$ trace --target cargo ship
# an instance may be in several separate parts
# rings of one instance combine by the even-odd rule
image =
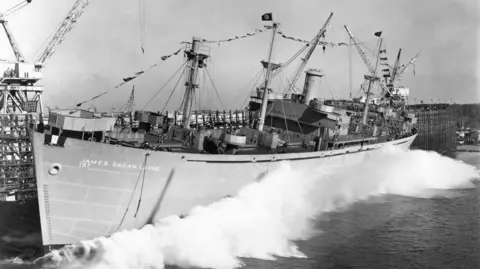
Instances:
[[[188,217],[189,210],[199,205],[207,205],[228,196],[233,196],[245,185],[261,180],[265,174],[279,166],[281,162],[288,161],[294,168],[303,169],[314,166],[330,167],[359,162],[376,150],[390,145],[408,150],[418,134],[413,126],[417,118],[400,104],[405,98],[387,84],[388,77],[378,78],[376,70],[365,78],[369,80],[364,103],[352,101],[342,104],[319,101],[315,94],[323,75],[319,70],[307,69],[303,92],[298,94],[287,92],[277,94],[269,87],[272,78],[284,65],[272,63],[272,51],[278,25],[272,21],[272,37],[267,61],[260,61],[265,69],[265,81],[252,93],[249,108],[232,112],[196,111],[192,108],[195,91],[198,87],[197,74],[205,67],[209,57],[201,48],[205,45],[201,38],[194,37],[184,50],[187,71],[182,111],[171,113],[136,113],[135,118],[141,122],[137,127],[131,123],[120,127],[116,118],[84,110],[51,110],[47,127],[40,123],[37,131],[31,133],[32,138],[43,244],[46,252],[58,247],[112,234],[119,231],[138,228],[172,215]],[[310,42],[302,48],[303,55],[300,66],[293,75],[289,88],[293,87],[303,72],[310,57],[325,35],[332,13],[323,26]],[[371,102],[370,86],[374,83],[382,83],[384,91],[377,102]]]

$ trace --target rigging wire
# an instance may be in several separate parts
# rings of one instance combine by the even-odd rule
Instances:
[[[147,103],[142,109],[143,111],[155,98],[165,87],[175,76],[181,69],[183,67],[186,65],[187,61],[185,61],[180,67],[180,68],[175,71],[175,72],[167,81],[155,94]],[[183,71],[182,74],[183,76]]]
[[[326,80],[326,76],[324,76],[324,79],[331,95],[332,95],[332,99],[335,100],[335,97],[332,91],[331,90],[330,86],[327,79]]]
[[[168,104],[168,103],[170,100],[176,88],[187,68],[185,67],[182,72],[177,82],[173,88],[171,93],[166,102],[160,114],[163,114],[163,112]],[[184,65],[187,63],[186,61]]]
[[[281,100],[280,103],[281,104],[284,121],[286,132],[286,134],[288,142],[291,142],[290,136],[288,128],[288,124],[285,111],[284,104],[284,100]],[[284,86],[283,82],[284,76],[284,72],[281,72],[279,78],[280,83],[280,87],[283,88]]]
[[[247,86],[251,84],[254,80],[258,81],[258,78],[257,77],[261,75],[263,72],[264,71],[262,67],[259,72],[243,87],[241,89],[237,95],[231,100],[234,101],[242,94],[244,89],[248,87]],[[255,82],[254,87],[255,85],[258,82]],[[250,90],[249,93],[251,92]]]
[[[119,224],[117,228],[117,231],[119,231],[121,226],[123,223],[127,214],[131,204],[136,190],[142,174],[146,168],[146,156],[145,159],[142,165],[142,168],[138,175],[137,180],[135,184],[134,188],[132,192],[126,209]],[[143,187],[143,184],[142,185]],[[136,216],[136,213],[135,214]]]
[[[289,85],[283,92],[283,94],[288,94],[291,88],[293,90],[294,86],[296,88],[294,84],[293,86],[293,79],[291,83],[289,80]],[[299,61],[297,66],[296,66],[295,70],[299,70],[301,67],[303,63],[301,62],[303,61]],[[303,54],[301,59],[303,60],[303,58],[306,54],[306,52],[304,56]]]
[[[182,101],[177,109],[178,110],[182,110],[183,112],[182,107],[184,106],[185,98],[185,92],[182,98]],[[188,76],[185,76],[184,78],[183,85],[189,85],[187,84],[188,82],[188,78],[189,80]],[[172,95],[173,93],[173,89],[172,92],[169,98],[169,100]],[[165,106],[167,105],[166,103]],[[190,66],[189,68],[191,68]],[[167,102],[168,104],[168,101]]]
[[[310,45],[310,43],[308,44],[306,44],[296,53],[285,63],[283,64],[277,69],[272,74],[270,79],[272,79],[275,77],[292,62],[307,49]],[[259,86],[260,88],[264,86],[264,82]]]
[[[134,215],[135,220],[139,211],[142,199],[143,193],[144,188],[145,178],[147,163],[147,157],[151,154],[147,153],[146,152],[145,157],[143,173],[142,183],[141,186],[139,198],[136,211]]]
[[[206,82],[207,81],[206,72],[203,72],[203,85],[202,89],[199,90],[199,109],[201,109],[203,104],[202,103],[201,94],[203,88],[203,95],[206,96],[207,96],[208,90],[208,86]]]
[[[208,68],[205,68],[207,74],[211,82],[217,96],[219,100],[220,104],[223,108],[225,108],[224,104],[222,103],[224,102],[222,102],[216,87],[212,79],[208,70]]]
[[[263,72],[264,74],[264,69],[263,69],[257,74],[257,78],[255,82],[252,87],[252,88],[248,93],[243,103],[242,104],[242,108],[245,107],[246,103],[247,102],[249,97],[251,97],[251,94],[255,88],[255,87],[262,76]]]
[[[146,53],[145,52],[145,4],[144,0],[139,0],[139,7],[140,33],[140,38],[142,54]]]

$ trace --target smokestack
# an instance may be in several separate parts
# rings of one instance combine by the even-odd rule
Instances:
[[[304,88],[303,90],[304,100],[304,104],[309,105],[310,102],[314,97],[319,96],[320,90],[320,86],[321,78],[323,77],[323,73],[320,70],[316,69],[310,69],[304,72],[306,73]]]

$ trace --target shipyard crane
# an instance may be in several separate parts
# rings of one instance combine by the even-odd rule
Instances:
[[[58,45],[64,40],[65,36],[73,27],[83,12],[84,8],[89,4],[89,0],[76,0],[73,6],[52,37],[38,59],[36,61],[34,67],[33,77],[41,78],[40,72],[45,63],[53,54]],[[20,49],[13,35],[8,26],[7,16],[15,12],[28,5],[33,0],[25,0],[4,12],[0,14],[0,21],[5,31],[10,44],[16,58],[16,62],[2,60],[2,62],[13,63],[23,63],[28,64],[28,63]],[[22,72],[19,76],[25,75]]]
[[[38,81],[43,77],[41,72],[46,60],[51,57],[57,47],[64,39],[66,34],[71,30],[81,14],[83,10],[88,4],[90,0],[75,0],[74,4],[64,20],[62,22],[59,28],[55,31],[44,50],[38,59],[34,64],[28,62],[23,55],[8,26],[6,17],[15,12],[30,4],[33,0],[25,0],[0,14],[0,20],[5,30],[6,34],[17,61],[10,61],[0,60],[3,62],[12,63],[14,67],[10,67],[5,70],[1,79],[0,83],[6,85],[12,85],[0,93],[0,100],[3,100],[3,104],[0,104],[0,113],[25,113],[37,112],[37,104],[40,103],[40,119],[43,115],[41,96],[43,89],[41,86],[35,86]]]
[[[31,152],[25,149],[33,148],[28,134],[35,122],[43,123],[43,114],[42,99],[43,87],[36,84],[42,77],[41,70],[46,61],[53,53],[55,49],[63,40],[66,33],[70,31],[80,15],[84,7],[88,4],[88,0],[75,0],[75,4],[53,36],[36,64],[29,63],[25,58],[11,32],[6,17],[32,3],[32,0],[25,0],[0,14],[0,20],[15,56],[15,61],[0,60],[0,62],[12,64],[3,73],[0,78],[0,123],[0,133],[14,138],[7,141],[0,141],[5,144],[0,153],[0,164],[8,162],[10,167],[3,169],[3,180],[9,182],[17,189],[16,194],[20,194],[18,190],[30,190],[32,185],[35,185],[34,164]],[[16,197],[36,197],[36,188],[34,191]],[[9,120],[12,115],[19,121]],[[32,114],[38,114],[37,118]]]
[[[2,13],[0,13],[0,22],[2,25],[4,29],[10,44],[15,56],[17,61],[22,63],[26,62],[25,58],[18,45],[12,33],[9,28],[7,19],[6,18],[7,16],[12,14],[17,11],[26,6],[33,1],[31,0],[25,0]]]
[[[35,66],[36,69],[41,70],[45,64],[46,61],[52,56],[56,49],[58,45],[62,43],[64,39],[66,34],[71,31],[74,26],[77,22],[80,16],[82,15],[85,8],[89,3],[89,0],[76,0],[73,6],[70,10],[65,18],[55,32],[55,33],[48,43],[44,50],[36,61]]]

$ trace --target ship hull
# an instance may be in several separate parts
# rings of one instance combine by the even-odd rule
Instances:
[[[33,140],[43,245],[48,250],[55,247],[103,236],[108,236],[120,230],[139,228],[153,220],[169,216],[186,214],[196,205],[207,205],[226,196],[233,196],[244,186],[259,179],[267,172],[279,166],[282,160],[290,161],[292,166],[298,169],[315,166],[341,166],[342,164],[359,162],[374,150],[389,145],[393,145],[408,149],[417,135],[398,140],[375,144],[321,152],[293,153],[266,155],[213,155],[143,150],[67,138],[63,147],[44,145],[44,134],[34,133]]]

